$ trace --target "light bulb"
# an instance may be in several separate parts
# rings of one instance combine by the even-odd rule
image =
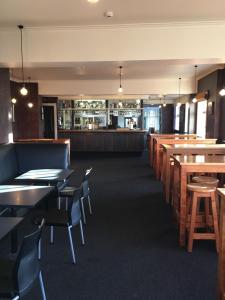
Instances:
[[[192,103],[196,103],[197,101],[198,100],[194,97],[192,100]]]
[[[34,106],[32,102],[30,102],[27,104],[29,108],[32,108]]]
[[[225,96],[225,87],[221,89],[219,93],[220,95],[221,96]]]
[[[26,96],[28,93],[28,91],[24,85],[20,90],[21,95]]]
[[[13,104],[16,104],[17,100],[16,98],[12,98],[11,101]]]
[[[123,89],[121,85],[118,90],[119,93],[122,93],[123,91]]]
[[[140,99],[137,99],[136,102],[136,104],[140,104]]]
[[[163,107],[166,107],[166,103],[163,103]]]
[[[159,108],[161,108],[161,105],[159,105]]]

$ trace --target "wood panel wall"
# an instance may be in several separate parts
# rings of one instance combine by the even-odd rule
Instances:
[[[0,71],[0,144],[3,143],[7,143],[8,141],[8,135],[11,131],[12,133],[11,121],[9,117],[9,113],[11,112],[10,91],[10,80],[9,69],[4,68],[6,69],[1,68]]]
[[[173,131],[174,113],[174,105],[172,104],[167,104],[166,107],[162,107],[161,112],[161,133],[172,133]]]
[[[42,100],[38,93],[38,83],[26,83],[26,86],[29,92],[27,96],[22,96],[19,91],[21,87],[20,83],[10,81],[12,82],[10,83],[11,89],[11,96],[16,98],[17,102],[15,105],[15,121],[13,124],[13,131],[14,139],[33,138],[43,138],[43,126],[41,118],[41,108]],[[31,102],[34,104],[33,108],[29,108],[28,105],[29,102]]]

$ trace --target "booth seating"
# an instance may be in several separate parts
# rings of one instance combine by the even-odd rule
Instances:
[[[69,165],[69,148],[67,144],[56,144],[18,143],[13,144],[6,144],[0,145],[0,184],[17,184],[18,182],[14,179],[18,176],[30,170],[41,169],[68,169]],[[66,182],[61,182],[56,185],[58,190],[62,189],[66,184]],[[21,186],[22,181],[19,182]],[[33,183],[35,185],[35,179]],[[0,213],[1,215],[1,208]]]

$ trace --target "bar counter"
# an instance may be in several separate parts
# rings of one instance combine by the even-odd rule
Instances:
[[[59,138],[70,139],[71,145],[71,150],[74,151],[100,152],[142,152],[145,147],[145,142],[146,130],[129,130],[120,128],[122,129],[114,129],[84,130],[59,130],[58,134]]]

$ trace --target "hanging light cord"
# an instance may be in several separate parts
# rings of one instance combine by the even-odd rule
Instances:
[[[179,103],[180,101],[180,95],[181,81],[181,76],[179,79]]]
[[[122,80],[122,72],[121,74],[122,70],[122,66],[120,66],[120,89],[122,86],[121,82]]]
[[[195,65],[195,92],[197,95],[197,65]]]
[[[23,34],[22,29],[23,31],[23,25],[18,25],[19,30],[20,28],[21,43],[20,47],[21,53],[21,63],[22,77],[23,85],[24,83],[24,68],[23,53]]]

